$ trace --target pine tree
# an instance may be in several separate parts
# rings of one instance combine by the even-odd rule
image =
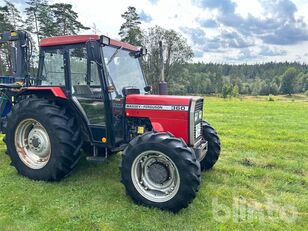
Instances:
[[[14,6],[15,5],[6,0],[5,2],[7,9],[7,19],[9,24],[12,25],[14,31],[15,30],[22,30],[24,27],[24,22],[21,15],[20,11]]]
[[[127,11],[122,14],[121,17],[126,21],[121,25],[119,35],[121,36],[121,40],[125,42],[127,42],[134,45],[141,46],[141,43],[142,33],[139,25],[141,24],[140,19],[137,13],[136,12],[136,8],[131,6],[129,6]]]
[[[8,44],[0,44],[0,76],[7,74],[8,70],[10,70],[11,64],[10,66],[9,60]],[[0,31],[9,31],[14,29],[12,25],[9,23],[8,14],[8,8],[6,4],[5,6],[1,7],[0,8]]]
[[[57,3],[50,6],[53,13],[54,18],[56,27],[57,35],[65,35],[76,34],[81,30],[87,30],[91,28],[85,26],[80,22],[78,20],[78,13],[73,10],[71,4],[59,3]]]
[[[25,8],[25,12],[27,16],[26,20],[27,26],[27,30],[31,32],[36,35],[37,39],[37,43],[39,43],[40,36],[45,37],[45,36],[49,36],[53,35],[50,33],[46,33],[46,28],[48,28],[48,30],[52,30],[53,28],[52,18],[47,0],[31,0],[25,3],[29,6]]]
[[[0,32],[21,29],[22,27],[22,20],[20,14],[20,13],[15,7],[15,6],[7,1],[5,1],[5,6],[1,7],[0,8]],[[0,44],[1,45],[0,56],[0,73],[1,75],[6,74],[12,75],[13,73],[12,52],[11,53],[13,44],[11,43],[3,43],[5,44]]]

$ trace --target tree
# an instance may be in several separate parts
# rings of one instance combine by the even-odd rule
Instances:
[[[37,43],[39,43],[39,35],[42,34],[40,29],[41,19],[44,18],[44,15],[42,15],[42,12],[45,12],[49,10],[47,9],[45,9],[48,5],[46,0],[31,0],[25,3],[29,6],[25,8],[25,12],[27,16],[26,21],[27,26],[27,30],[33,33],[34,34],[36,34],[37,39]]]
[[[0,44],[0,75],[8,74],[7,73],[11,66],[9,60],[8,44]],[[13,26],[9,23],[8,14],[8,8],[6,4],[5,6],[1,7],[0,8],[0,31],[8,31],[13,30]]]
[[[20,30],[24,28],[24,22],[21,15],[20,11],[14,6],[15,5],[6,0],[5,2],[7,10],[7,17],[8,23],[12,26],[13,30]]]
[[[150,84],[154,86],[158,86],[159,78],[161,67],[160,56],[158,42],[162,40],[163,46],[165,78],[166,82],[177,81],[177,76],[172,74],[176,72],[176,68],[179,64],[183,65],[193,57],[193,53],[191,47],[187,44],[187,40],[180,34],[173,30],[167,30],[159,26],[155,26],[150,28],[143,33],[143,44],[146,48],[147,46],[148,54],[146,58],[143,63],[145,73]]]
[[[225,98],[226,98],[231,95],[232,90],[232,86],[230,84],[226,83],[225,83],[222,88],[222,97]]]
[[[238,85],[235,85],[232,90],[232,96],[234,97],[238,97],[239,95],[239,89]]]
[[[53,13],[54,20],[56,31],[56,35],[65,35],[76,34],[81,30],[87,30],[91,28],[85,26],[80,22],[78,20],[78,13],[73,10],[71,4],[61,3],[56,3],[50,6],[50,7]]]
[[[297,70],[293,67],[289,67],[282,76],[280,90],[281,93],[288,94],[290,95],[294,93],[294,86],[297,74]]]
[[[134,45],[141,46],[141,43],[142,33],[139,25],[141,24],[140,19],[137,13],[136,12],[136,8],[131,6],[130,5],[125,13],[120,16],[126,21],[121,25],[119,35],[121,36],[121,40],[125,42],[127,42]]]
[[[93,22],[91,29],[94,35],[95,34],[99,34],[102,32],[96,27],[98,26],[94,23]]]
[[[22,17],[21,17],[20,13],[13,4],[7,1],[5,1],[5,5],[2,7],[0,7],[0,32],[7,31],[22,29],[23,25]],[[0,54],[0,74],[3,75],[4,73],[9,75],[13,74],[12,52],[13,43],[5,43],[4,44],[0,44],[0,49],[1,47]]]

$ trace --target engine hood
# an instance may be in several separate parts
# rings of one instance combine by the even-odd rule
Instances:
[[[198,100],[202,100],[202,97],[188,96],[177,96],[155,95],[143,95],[133,94],[126,97],[125,109],[125,113],[127,117],[133,117],[148,118],[151,122],[153,130],[161,132],[171,132],[175,136],[183,139],[188,143],[189,135],[189,120],[194,110],[191,105]]]
[[[141,95],[135,94],[133,95],[128,95],[126,98],[126,108],[127,110],[131,109],[148,110],[173,111],[188,111],[191,100],[195,97],[191,96],[177,96],[155,95]]]

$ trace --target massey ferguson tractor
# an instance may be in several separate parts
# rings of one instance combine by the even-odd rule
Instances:
[[[78,35],[44,38],[40,40],[39,61],[34,67],[37,72],[36,78],[29,75],[29,67],[31,52],[31,42],[26,31],[11,31],[0,34],[0,44],[9,43],[12,48],[13,76],[0,77],[0,97],[1,131],[5,134],[4,141],[7,147],[7,153],[18,173],[33,180],[58,181],[70,174],[77,165],[81,157],[79,150],[83,149],[89,161],[103,161],[116,152],[123,151],[121,163],[121,181],[124,185],[128,194],[137,203],[175,212],[186,207],[194,198],[199,188],[201,171],[211,169],[218,159],[220,152],[220,140],[215,131],[203,118],[203,98],[192,96],[178,96],[152,95],[143,74],[139,59],[147,53],[145,49],[98,35]]]

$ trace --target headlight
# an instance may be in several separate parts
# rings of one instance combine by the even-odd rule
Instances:
[[[198,123],[195,128],[195,133],[196,131],[195,137],[198,138],[201,134],[201,123]]]
[[[197,122],[199,118],[199,113],[197,111],[194,116],[195,118],[194,117],[195,122]]]
[[[198,121],[199,121],[203,119],[203,112],[201,111],[197,111],[199,112],[195,112],[195,117],[194,115],[195,119],[194,117],[196,123]]]

